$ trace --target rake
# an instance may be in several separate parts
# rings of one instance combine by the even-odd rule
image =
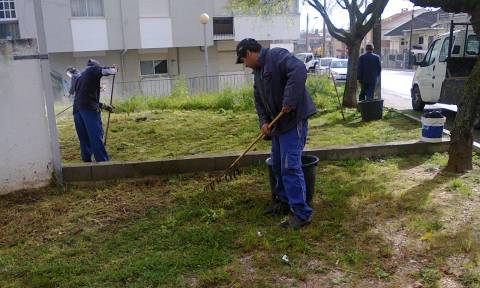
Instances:
[[[208,192],[209,191],[214,191],[216,186],[220,183],[224,181],[229,181],[233,179],[236,179],[239,174],[240,176],[239,164],[240,160],[254,147],[256,143],[265,137],[264,133],[260,133],[257,137],[240,156],[235,159],[230,165],[222,174],[218,176],[208,184],[205,186],[204,191]],[[282,110],[270,124],[269,122],[268,128],[271,129],[279,120],[285,113]]]

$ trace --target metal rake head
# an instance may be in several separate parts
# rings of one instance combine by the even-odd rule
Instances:
[[[222,175],[218,176],[203,188],[205,192],[210,192],[215,190],[216,186],[222,182],[227,182],[237,178],[241,173],[241,172],[238,166],[231,169],[226,170]]]

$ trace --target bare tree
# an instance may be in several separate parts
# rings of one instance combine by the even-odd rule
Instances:
[[[458,105],[458,111],[455,120],[455,126],[452,132],[451,139],[451,145],[449,151],[449,160],[446,170],[460,173],[472,169],[473,127],[476,116],[480,106],[480,55],[467,81],[463,92],[463,96]],[[471,23],[476,34],[480,35],[480,0],[411,0],[415,5],[425,7],[438,7],[447,12],[454,13],[469,13],[471,16]]]
[[[349,28],[347,29],[335,26],[328,12],[328,7],[324,7],[324,1],[320,0],[302,0],[320,13],[324,20],[330,35],[334,38],[346,44],[348,51],[348,71],[343,104],[346,107],[356,107],[357,103],[357,67],[361,43],[369,31],[371,31],[374,25],[380,18],[389,0],[373,0],[363,9],[366,0],[335,0],[338,6],[347,11],[349,18]],[[263,14],[284,13],[288,11],[288,7],[297,1],[291,0],[229,0],[231,7],[236,8],[242,7],[250,10],[252,9]]]

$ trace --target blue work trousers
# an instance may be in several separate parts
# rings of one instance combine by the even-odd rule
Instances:
[[[296,127],[280,135],[272,136],[272,143],[271,156],[273,164],[272,168],[276,180],[276,184],[274,190],[274,196],[283,202],[288,203],[294,215],[303,220],[308,220],[312,214],[312,210],[306,202],[306,186],[302,166],[301,157],[306,141],[308,129],[308,121],[303,121],[298,123]]]
[[[103,144],[103,130],[100,112],[92,110],[80,110],[75,112],[74,113],[74,121],[77,134],[80,142],[81,158],[83,162],[92,162],[92,154],[95,158],[96,162],[110,161],[108,155]]]

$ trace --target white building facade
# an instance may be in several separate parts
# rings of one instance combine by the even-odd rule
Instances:
[[[210,14],[210,20],[207,26],[206,41],[208,46],[209,62],[209,75],[220,75],[244,74],[242,65],[235,64],[235,51],[236,43],[246,37],[255,38],[268,48],[271,43],[290,43],[299,38],[299,21],[298,0],[288,15],[265,17],[256,17],[248,15],[238,15],[227,8],[228,0],[0,0],[4,5],[3,13],[0,5],[0,37],[35,38],[35,22],[33,18],[33,1],[42,1],[48,50],[53,78],[59,80],[57,86],[61,86],[65,69],[69,66],[83,68],[88,58],[95,58],[105,65],[118,64],[121,69],[117,80],[123,83],[123,94],[135,94],[134,89],[163,89],[160,94],[168,94],[172,85],[170,80],[181,74],[188,78],[205,76],[204,61],[204,40],[203,26],[199,20],[200,13]],[[166,81],[164,86],[145,88],[152,82]]]

